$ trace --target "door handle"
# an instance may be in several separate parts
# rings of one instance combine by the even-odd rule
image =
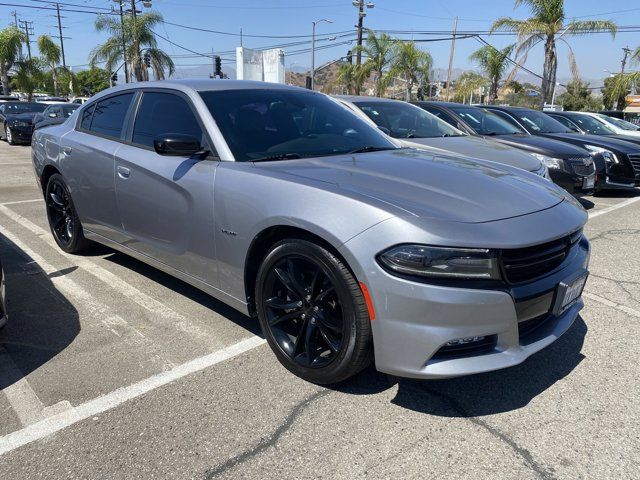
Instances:
[[[130,174],[130,169],[122,166],[118,166],[117,168],[117,172],[119,177],[125,179],[129,178]]]
[[[66,156],[70,155],[72,152],[72,148],[68,147],[63,147],[62,149],[62,153]]]

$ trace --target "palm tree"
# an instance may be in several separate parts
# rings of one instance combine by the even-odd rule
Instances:
[[[427,52],[417,48],[415,42],[397,42],[394,47],[392,64],[390,70],[391,76],[398,76],[404,79],[406,87],[405,96],[406,101],[411,101],[411,93],[415,84],[422,84],[428,82],[429,75],[433,62],[431,55]]]
[[[477,63],[489,79],[489,103],[494,103],[498,98],[499,84],[509,64],[509,57],[516,46],[510,45],[500,50],[490,45],[485,45],[477,50],[470,56],[470,60]]]
[[[460,75],[455,83],[455,100],[463,102],[468,98],[471,99],[474,93],[478,92],[482,88],[487,86],[490,82],[487,78],[475,72],[467,71]]]
[[[57,69],[57,65],[60,61],[61,55],[60,47],[47,35],[42,35],[38,37],[38,46],[40,57],[49,67],[52,73],[53,81],[54,95],[59,95],[59,82]]]
[[[350,95],[356,93],[361,89],[365,79],[366,72],[362,65],[360,66],[347,63],[343,63],[338,68],[336,79],[336,83],[343,85],[346,89],[346,93]]]
[[[0,81],[2,82],[4,95],[9,95],[9,78],[8,73],[14,63],[18,58],[24,36],[22,32],[15,27],[9,27],[0,31]]]
[[[158,48],[157,42],[153,29],[164,21],[161,14],[154,12],[148,12],[138,15],[134,18],[130,16],[124,18],[123,25],[111,15],[99,15],[95,22],[95,29],[100,32],[106,31],[111,35],[104,43],[94,48],[90,55],[90,63],[94,65],[99,62],[105,62],[105,69],[110,72],[116,70],[123,61],[123,37],[125,42],[126,58],[129,69],[138,81],[144,81],[149,79],[148,71],[144,63],[144,55],[148,56],[155,79],[160,80],[165,79],[165,71],[168,71],[169,76],[175,72],[175,66],[168,54]]]
[[[27,94],[27,100],[31,101],[35,90],[43,82],[42,61],[38,58],[35,57],[31,58],[22,58],[15,62],[15,67],[16,73],[13,80],[18,89]]]
[[[374,73],[376,77],[375,80],[375,95],[379,97],[382,96],[390,80],[390,76],[388,74],[388,70],[391,64],[394,45],[395,41],[388,35],[384,33],[379,36],[372,30],[369,30],[367,39],[362,47],[362,51],[367,58],[364,64],[364,68],[367,74]]]
[[[518,38],[517,55],[526,54],[538,43],[544,42],[545,59],[543,68],[542,91],[542,101],[550,102],[556,82],[557,60],[556,42],[561,41],[569,47],[569,60],[575,79],[578,76],[575,57],[568,43],[564,37],[566,34],[575,35],[588,34],[597,31],[609,31],[614,37],[618,26],[614,22],[606,20],[571,21],[567,23],[564,8],[564,0],[515,0],[515,7],[526,4],[533,14],[530,18],[522,20],[509,17],[497,19],[491,27],[491,32],[504,30],[517,32]]]

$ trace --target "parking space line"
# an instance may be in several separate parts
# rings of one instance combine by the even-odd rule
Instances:
[[[640,201],[640,196],[628,199],[618,204],[590,213],[589,214],[589,219],[591,219],[610,212],[627,206],[639,201]]]
[[[602,304],[616,309],[633,317],[640,318],[640,311],[637,310],[622,304],[617,303],[605,298],[595,294],[585,291],[584,290],[583,296],[587,298]]]
[[[32,199],[16,201],[12,201],[0,203],[0,205],[6,206],[9,205],[23,204],[28,203],[43,202],[43,198],[39,198],[35,199]]]
[[[5,165],[30,165],[33,163],[31,162],[0,162],[0,166]]]
[[[206,338],[210,335],[207,331],[192,323],[185,317],[156,299],[143,292],[91,260],[80,256],[67,254],[60,250],[49,231],[44,229],[2,204],[0,204],[0,211],[14,221],[41,238],[61,255],[68,259],[76,265],[89,273],[143,308],[168,321],[172,327],[198,338]]]
[[[0,345],[0,377],[6,382],[13,382],[2,390],[22,425],[25,426],[36,423],[44,418],[44,405],[14,362],[5,348]]]
[[[167,384],[186,376],[230,359],[264,344],[265,340],[256,336],[252,336],[235,344],[207,355],[200,357],[131,385],[117,390],[79,405],[59,414],[50,417],[22,429],[0,437],[0,455],[4,454],[23,446],[46,437],[76,423],[109,410]]]

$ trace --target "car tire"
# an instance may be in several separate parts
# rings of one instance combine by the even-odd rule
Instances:
[[[354,276],[342,261],[324,247],[306,240],[293,238],[280,241],[272,247],[262,262],[257,275],[255,297],[259,321],[264,336],[282,365],[297,376],[317,384],[335,384],[354,375],[369,365],[372,359],[372,338],[369,314],[363,294]]]
[[[8,144],[11,145],[15,145],[15,140],[13,139],[13,135],[11,131],[11,128],[6,125],[5,126],[5,138]]]
[[[50,228],[55,241],[62,250],[68,253],[76,253],[88,247],[90,243],[84,236],[82,226],[78,216],[70,194],[62,175],[58,174],[53,174],[48,180],[45,193],[45,197],[47,216]]]

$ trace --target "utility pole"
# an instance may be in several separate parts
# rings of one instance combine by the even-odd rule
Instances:
[[[32,35],[33,34],[32,29],[33,22],[32,21],[28,21],[20,20],[21,27],[24,28],[25,33],[26,37],[26,42],[28,53],[28,57],[30,61],[32,58],[31,54],[30,41],[30,35]]]
[[[241,27],[240,30],[240,47],[243,47],[243,31]]]
[[[120,7],[119,12],[120,16],[121,36],[123,58],[123,62],[125,77],[125,83],[129,83],[130,79],[128,69],[126,50],[126,43],[124,27],[124,20],[123,1],[125,0],[121,0],[118,2]]]
[[[621,74],[624,74],[628,55],[632,53],[632,50],[627,46],[622,49],[624,53],[623,59],[621,63]]]
[[[18,28],[18,24],[17,13],[16,11],[12,11],[11,14],[14,18],[14,23],[16,28]]]
[[[450,91],[452,71],[453,62],[455,49],[455,44],[457,28],[458,19],[457,15],[454,20],[453,32],[450,55],[447,78],[446,101],[449,101],[450,97]]]
[[[63,68],[65,71],[67,70],[65,54],[63,38],[63,31],[62,27],[60,11],[59,7],[59,3],[56,3],[56,7],[58,26],[60,43],[61,47],[61,52],[62,58]]]
[[[366,15],[364,11],[364,7],[373,8],[374,4],[372,2],[368,2],[367,1],[365,5],[365,0],[353,0],[351,5],[358,7],[358,22],[356,26],[357,28],[357,41],[356,64],[358,68],[362,63],[362,54],[363,32],[363,20]],[[360,95],[360,86],[356,84],[356,95]]]

